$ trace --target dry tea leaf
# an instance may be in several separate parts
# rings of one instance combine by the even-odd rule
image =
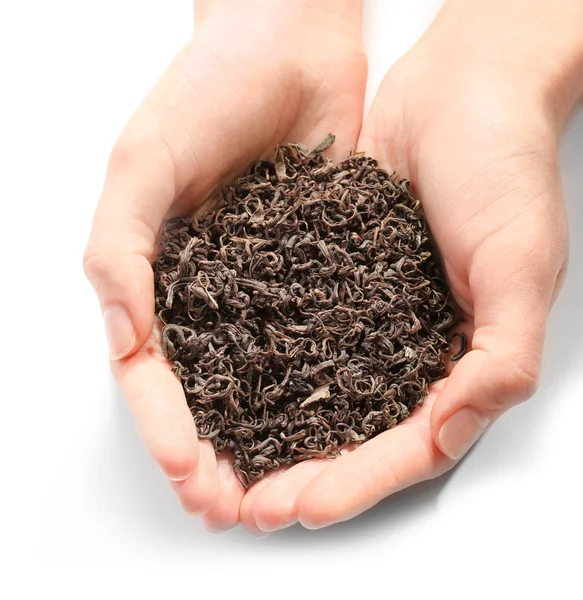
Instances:
[[[163,324],[163,350],[181,381],[201,438],[211,439],[218,453],[229,450],[235,455],[234,470],[245,487],[278,466],[312,458],[335,457],[348,443],[360,443],[403,421],[423,401],[429,384],[446,374],[442,357],[447,348],[447,336],[457,317],[419,205],[410,195],[408,184],[379,169],[375,160],[356,153],[336,166],[320,154],[334,142],[330,135],[312,151],[299,144],[277,147],[274,162],[258,161],[246,175],[222,191],[222,207],[196,220],[173,219],[163,228],[161,253],[154,266],[157,312]]]
[[[321,400],[330,398],[330,383],[315,390],[307,399],[302,401],[299,406],[301,409],[312,404],[320,402]]]

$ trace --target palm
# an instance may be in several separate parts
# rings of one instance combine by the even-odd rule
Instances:
[[[299,44],[297,32],[285,24],[275,27],[272,22],[259,20],[244,9],[239,13],[231,7],[226,14],[214,14],[203,25],[175,60],[166,77],[180,82],[180,98],[176,105],[170,105],[166,95],[160,99],[171,112],[168,117],[170,139],[167,145],[182,150],[173,155],[181,185],[171,213],[184,213],[191,209],[196,209],[224,183],[243,171],[257,158],[272,155],[275,144],[296,141],[315,146],[332,130],[338,139],[331,153],[337,157],[344,155],[354,146],[359,132],[366,72],[366,58],[357,41],[344,39],[336,34],[325,40],[315,40],[309,58]],[[204,136],[204,146],[197,141]]]

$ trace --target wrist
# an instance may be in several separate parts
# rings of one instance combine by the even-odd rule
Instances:
[[[301,19],[308,18],[319,22],[323,25],[329,24],[336,21],[349,22],[360,26],[362,13],[362,0],[194,0],[195,18],[198,24],[208,17],[215,9],[221,7],[243,9],[262,16],[276,14],[285,15],[289,17]]]
[[[435,24],[443,30],[441,35],[447,35],[450,43],[455,38],[452,50],[466,62],[493,71],[498,70],[511,79],[527,93],[538,94],[561,126],[568,116],[577,100],[583,92],[583,2],[578,0],[452,0],[447,0]]]

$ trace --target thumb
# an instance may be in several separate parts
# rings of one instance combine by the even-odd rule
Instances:
[[[472,349],[453,370],[432,409],[431,428],[433,439],[442,452],[454,460],[461,458],[494,420],[510,407],[534,394],[538,385],[547,318],[557,285],[564,269],[566,252],[562,252],[563,244],[557,243],[557,229],[550,231],[557,223],[557,218],[547,218],[538,228],[530,223],[517,223],[480,247],[475,253],[469,279],[474,311],[475,330],[472,341]],[[563,214],[558,207],[555,212]]]
[[[95,214],[91,235],[84,257],[84,272],[96,291],[101,307],[111,359],[118,360],[129,355],[142,346],[152,331],[154,314],[154,296],[153,273],[150,263],[155,251],[156,234],[165,214],[174,197],[173,171],[168,159],[154,139],[129,144],[123,136],[111,155],[103,192]]]

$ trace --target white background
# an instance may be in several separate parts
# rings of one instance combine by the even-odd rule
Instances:
[[[562,145],[562,167],[572,232],[572,260],[568,280],[550,321],[542,384],[535,398],[500,420],[453,473],[394,496],[354,521],[313,533],[295,527],[258,541],[239,529],[217,536],[206,533],[198,520],[182,513],[163,476],[144,453],[123,400],[111,379],[98,304],[82,275],[81,258],[110,148],[121,127],[191,31],[190,0],[2,1],[0,7],[0,307],[2,318],[0,397],[0,598],[133,598],[202,596],[272,598],[360,597],[436,598],[536,597],[583,598],[581,567],[583,530],[582,451],[583,321],[583,112],[573,118]],[[437,0],[368,1],[364,25],[370,57],[370,99],[387,68],[423,31],[440,4]]]

